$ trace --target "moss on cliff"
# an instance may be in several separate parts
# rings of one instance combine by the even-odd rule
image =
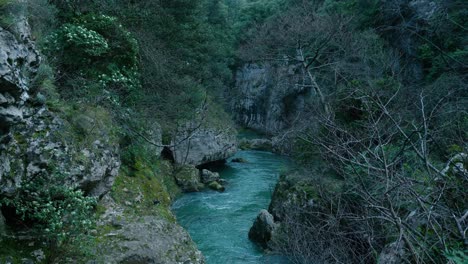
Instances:
[[[158,161],[154,164],[148,164],[142,159],[137,159],[133,168],[124,167],[116,179],[112,188],[111,193],[112,198],[119,204],[125,207],[124,215],[158,215],[172,222],[175,222],[175,218],[169,208],[172,201],[180,192],[173,179],[171,172],[171,166],[165,161]]]

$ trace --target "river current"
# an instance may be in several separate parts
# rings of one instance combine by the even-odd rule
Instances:
[[[225,164],[219,171],[222,179],[227,180],[226,191],[222,193],[211,191],[185,194],[174,203],[173,208],[179,223],[186,228],[197,245],[206,258],[207,264],[239,264],[260,263],[279,264],[287,263],[285,259],[279,256],[265,254],[262,249],[248,239],[248,232],[260,210],[268,208],[271,197],[280,172],[291,164],[287,158],[269,152],[259,151],[240,151]],[[241,158],[247,161],[246,163],[238,163],[232,162],[232,158]]]

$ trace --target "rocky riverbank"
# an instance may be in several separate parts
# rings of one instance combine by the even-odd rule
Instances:
[[[30,28],[25,17],[9,28],[0,28],[0,198],[2,206],[0,213],[0,261],[8,263],[40,263],[53,254],[55,260],[64,263],[72,262],[109,263],[204,263],[204,258],[186,231],[179,226],[169,206],[182,191],[198,191],[206,186],[222,192],[222,181],[216,173],[196,168],[207,163],[223,160],[236,153],[235,130],[222,131],[207,127],[176,136],[177,148],[169,151],[173,163],[158,158],[162,149],[160,128],[148,132],[153,145],[148,144],[144,150],[151,154],[151,158],[131,157],[132,165],[122,166],[122,158],[128,163],[128,157],[121,157],[121,142],[115,132],[118,126],[107,109],[91,105],[71,106],[59,101],[51,102],[40,90],[36,89],[37,73],[41,67],[41,57],[30,34]],[[53,182],[58,181],[67,190],[78,190],[87,197],[94,197],[98,202],[95,211],[96,225],[87,232],[86,248],[88,252],[83,255],[73,248],[67,248],[58,255],[48,247],[46,241],[36,236],[31,227],[33,223],[24,224],[18,209],[5,201],[24,195],[24,186],[31,184],[38,178]]]

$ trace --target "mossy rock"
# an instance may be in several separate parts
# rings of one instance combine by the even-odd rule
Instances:
[[[177,196],[177,193],[170,194],[167,185],[171,186],[171,192],[181,192],[173,187],[174,183],[168,184],[169,180],[167,179],[169,175],[164,175],[152,166],[139,159],[136,163],[134,169],[123,168],[116,179],[111,191],[111,195],[116,202],[126,208],[124,212],[128,215],[159,215],[171,221],[175,221],[175,218],[169,208],[172,202],[173,196]]]
[[[216,181],[211,181],[213,182],[208,183],[208,187],[213,190],[220,192],[224,192],[225,191],[225,187],[221,185],[221,184]]]
[[[174,179],[175,177],[177,183],[181,188],[184,192],[197,192],[201,190],[204,186],[201,182],[199,170],[192,165],[183,165],[175,169],[174,174]]]
[[[343,182],[332,177],[324,176],[310,176],[310,172],[298,171],[293,171],[286,174],[282,174],[276,186],[270,203],[269,210],[277,219],[282,219],[288,208],[292,206],[304,208],[307,207],[315,207],[320,205],[321,201],[320,191],[325,191],[331,193],[340,193],[343,188]]]

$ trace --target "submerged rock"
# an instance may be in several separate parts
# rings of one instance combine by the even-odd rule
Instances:
[[[224,192],[225,191],[225,187],[220,184],[220,183],[216,181],[213,181],[209,183],[208,186],[210,189],[215,190],[220,192]]]
[[[248,235],[250,240],[260,243],[264,247],[266,247],[268,242],[272,239],[274,233],[278,226],[274,221],[274,217],[266,209],[261,210],[254,223],[250,230]]]

